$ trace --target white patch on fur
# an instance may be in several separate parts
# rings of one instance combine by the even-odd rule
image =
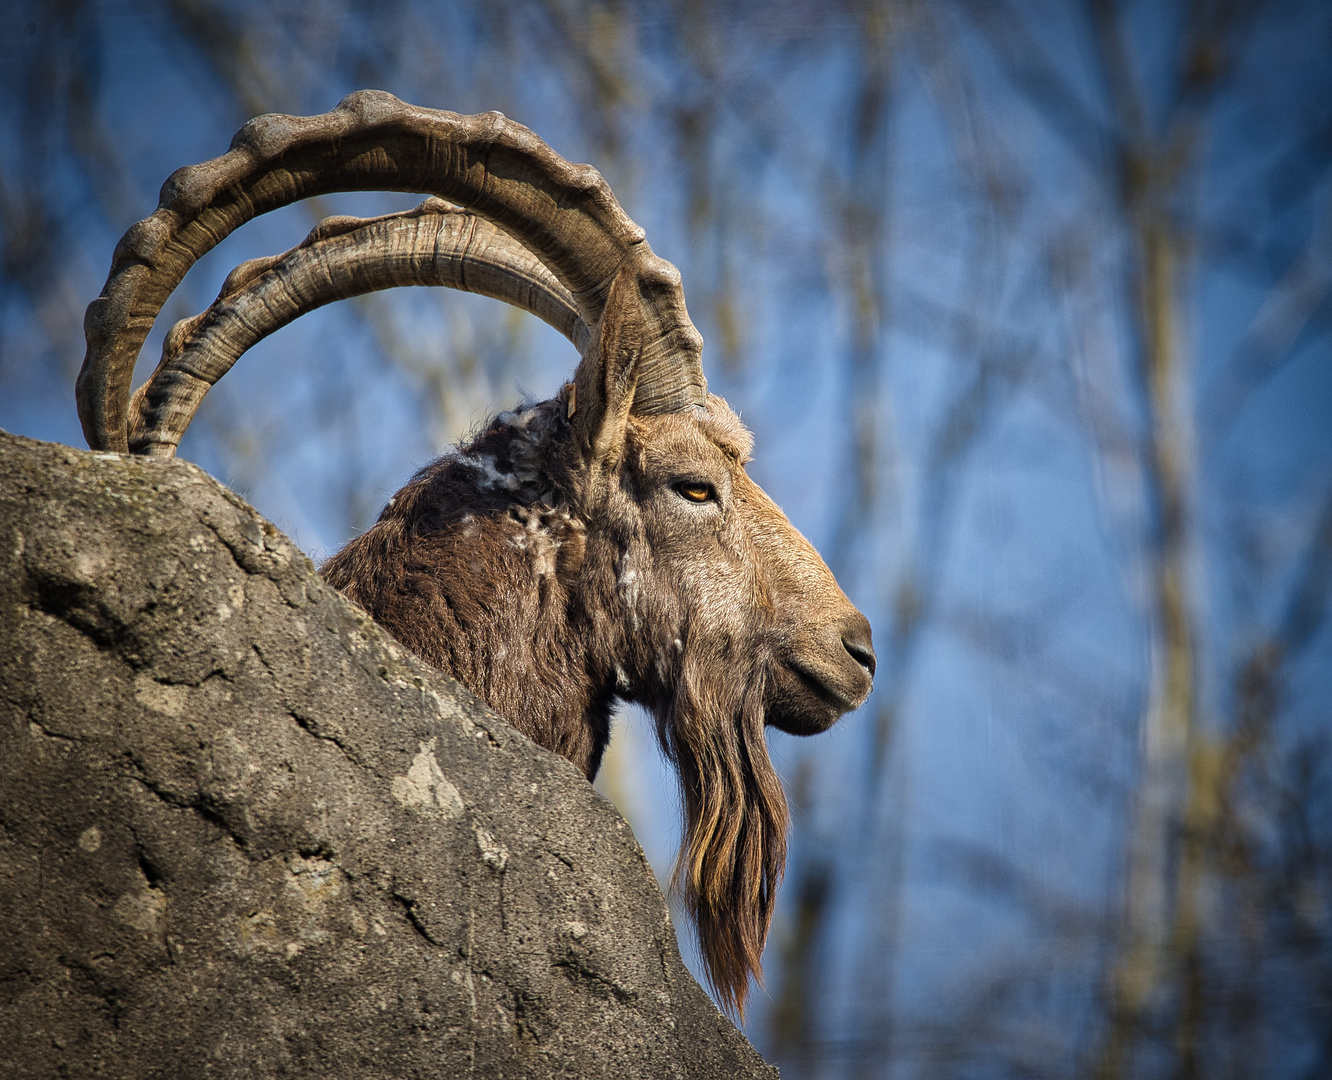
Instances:
[[[521,523],[522,530],[509,538],[509,544],[517,550],[528,552],[534,575],[538,577],[554,575],[556,567],[556,560],[561,543],[556,534],[550,527],[549,518],[553,516],[558,520],[568,521],[567,511],[555,515],[535,507],[529,507],[515,513]]]
[[[618,692],[625,694],[632,692],[633,687],[627,673],[621,665],[616,664],[615,668],[616,680],[616,687]]]
[[[514,492],[520,487],[522,482],[519,476],[511,472],[501,472],[496,466],[495,459],[488,455],[466,455],[461,459],[482,473],[478,483],[479,488]]]
[[[620,559],[620,571],[617,583],[617,589],[628,613],[631,628],[635,633],[639,628],[639,619],[638,608],[641,591],[638,571],[629,565],[630,554],[626,552]]]
[[[518,503],[532,504],[542,502],[549,503],[553,494],[545,470],[550,440],[555,431],[559,410],[559,402],[552,401],[499,414],[488,430],[492,435],[498,428],[507,428],[513,433],[501,441],[505,444],[499,454],[510,463],[502,469],[496,458],[493,443],[491,452],[475,452],[457,451],[455,460],[479,473],[476,482],[478,489],[502,492],[512,495]]]
[[[512,410],[499,414],[497,420],[505,425],[525,432],[537,414],[536,409],[526,409],[522,410]]]
[[[538,576],[542,577],[554,575],[555,570],[555,553],[557,549],[557,545],[550,543],[543,543],[533,554],[533,572]]]

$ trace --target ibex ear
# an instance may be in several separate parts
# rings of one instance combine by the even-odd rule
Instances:
[[[657,416],[707,404],[707,386],[701,363],[702,340],[686,312],[678,270],[642,244],[621,266],[612,281],[593,346],[575,374],[570,414],[587,460],[606,466],[616,467],[622,455],[630,415]]]
[[[594,345],[577,370],[569,401],[574,429],[588,462],[612,468],[618,464],[622,455],[639,372],[639,364],[648,330],[636,267],[624,264],[613,279]]]

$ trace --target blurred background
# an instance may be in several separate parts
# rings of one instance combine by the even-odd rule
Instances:
[[[787,1077],[1332,1077],[1332,131],[1332,6],[1321,0],[838,0],[741,3],[722,0],[4,0],[0,24],[0,427],[83,446],[71,389],[83,353],[82,310],[100,290],[117,237],[155,207],[157,187],[177,167],[220,155],[239,124],[259,112],[319,113],[362,86],[463,113],[496,108],[533,128],[567,158],[596,164],[658,252],[680,266],[711,381],[757,433],[753,473],[816,545],[872,623],[881,666],[872,700],[823,737],[769,740],[794,806],[793,853],[746,1032]],[[244,494],[318,560],[364,528],[409,474],[502,407],[551,396],[577,363],[570,346],[534,319],[484,299],[418,288],[321,310],[262,343],[210,395],[180,452]],[[139,366],[142,380],[170,323],[206,307],[232,265],[293,246],[322,215],[401,210],[417,197],[355,195],[289,208],[248,226],[205,257],[169,302]],[[663,882],[679,835],[677,794],[643,716],[623,714],[599,786],[625,812]]]

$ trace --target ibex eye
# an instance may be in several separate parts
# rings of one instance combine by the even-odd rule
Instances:
[[[690,501],[698,503],[703,503],[715,497],[714,491],[711,485],[705,482],[697,481],[687,481],[675,484],[675,489],[681,496]]]

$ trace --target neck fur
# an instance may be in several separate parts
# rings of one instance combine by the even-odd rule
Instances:
[[[322,574],[414,653],[454,677],[535,742],[573,761],[590,779],[596,774],[608,737],[616,674],[603,637],[605,621],[587,609],[582,579],[587,529],[570,510],[568,491],[570,440],[560,401],[552,401],[499,415],[471,443],[423,468],[385,507],[377,523],[323,565]]]

